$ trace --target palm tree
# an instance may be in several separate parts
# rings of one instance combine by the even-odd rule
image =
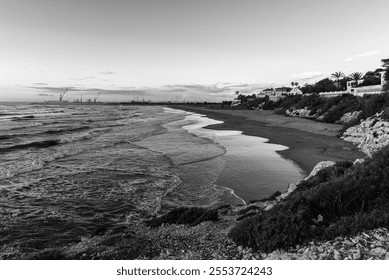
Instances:
[[[344,73],[340,71],[339,72],[335,72],[331,74],[331,77],[335,79],[338,85],[338,89],[340,89],[340,79],[345,77]]]
[[[355,85],[358,85],[358,81],[362,79],[363,77],[363,73],[359,72],[353,72],[355,73],[351,73],[349,76],[354,82],[355,80]]]

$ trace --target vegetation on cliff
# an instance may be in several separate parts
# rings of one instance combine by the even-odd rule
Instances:
[[[248,218],[237,224],[229,233],[230,238],[239,245],[251,247],[260,251],[269,252],[281,248],[287,248],[313,240],[333,239],[338,236],[345,236],[358,233],[363,230],[373,229],[382,226],[389,226],[389,147],[385,147],[364,162],[352,166],[348,163],[339,163],[321,171],[314,177],[301,183],[296,190],[283,202],[269,210]]]
[[[341,120],[345,113],[360,112],[352,121],[352,125],[358,124],[361,119],[365,119],[377,113],[384,111],[388,111],[389,103],[389,92],[372,95],[366,95],[362,97],[358,97],[350,94],[344,94],[340,96],[329,98],[323,98],[316,94],[303,96],[302,95],[288,96],[279,101],[275,104],[277,113],[284,114],[289,110],[290,111],[298,109],[306,109],[309,113],[309,118],[329,123],[335,123]],[[387,118],[389,113],[385,113],[383,118]],[[350,123],[345,125],[349,127]]]

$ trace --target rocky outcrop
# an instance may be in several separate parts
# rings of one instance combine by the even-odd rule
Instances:
[[[311,115],[311,110],[310,110],[306,107],[303,109],[287,109],[285,113],[286,113],[286,115],[293,117],[313,118],[315,117]]]
[[[361,112],[362,111],[352,111],[354,112],[349,112],[344,114],[340,119],[340,120],[335,123],[337,123],[344,124],[352,121],[358,119],[358,117]]]
[[[381,118],[381,113],[379,113],[362,121],[359,125],[348,128],[343,134],[341,138],[346,141],[352,142],[358,146],[364,153],[370,156],[375,152],[385,146],[389,144],[389,122]]]
[[[304,180],[305,181],[313,177],[321,170],[328,167],[335,165],[336,163],[332,161],[321,161],[316,165],[310,173],[309,176],[302,180]]]

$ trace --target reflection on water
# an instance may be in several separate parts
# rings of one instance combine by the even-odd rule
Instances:
[[[205,129],[205,126],[222,123],[221,121],[213,120],[198,114],[193,114],[185,118],[197,122],[193,124],[184,126],[189,132],[201,137],[205,137],[211,139],[226,148],[226,154],[222,157],[225,161],[225,165],[216,182],[217,185],[224,186],[232,189],[235,194],[246,201],[265,198],[277,191],[285,191],[290,183],[300,181],[303,176],[301,170],[292,162],[281,157],[277,152],[289,148],[281,145],[267,143],[268,139],[257,137],[244,135],[241,131]]]

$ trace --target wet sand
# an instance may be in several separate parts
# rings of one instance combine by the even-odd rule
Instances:
[[[275,114],[273,111],[239,110],[228,110],[208,109],[204,107],[192,106],[174,106],[174,108],[203,114],[210,118],[222,121],[225,123],[208,126],[207,128],[218,130],[240,130],[246,135],[263,137],[269,139],[269,143],[280,144],[289,147],[289,149],[277,152],[281,155],[293,161],[307,174],[311,171],[318,162],[323,161],[340,161],[344,160],[353,161],[358,158],[363,158],[365,155],[352,144],[337,137],[342,127],[342,125],[322,123],[300,118],[293,118]]]

